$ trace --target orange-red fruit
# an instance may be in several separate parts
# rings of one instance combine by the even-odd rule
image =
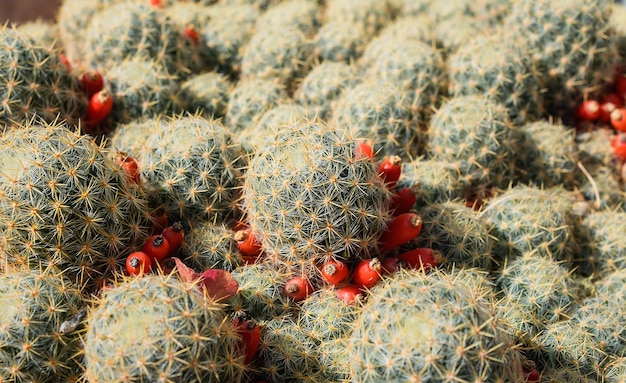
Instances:
[[[618,108],[612,111],[610,115],[610,121],[612,126],[617,130],[624,132],[626,132],[626,109],[622,108]]]
[[[437,267],[438,263],[433,249],[429,248],[417,248],[412,250],[404,252],[398,255],[398,257],[403,263],[407,267],[413,269],[422,269],[427,272]]]
[[[112,109],[113,105],[113,98],[106,89],[103,89],[91,96],[88,106],[86,114],[85,119],[86,124],[93,126],[97,125],[103,121],[108,116]]]
[[[412,209],[417,201],[417,194],[419,190],[418,184],[414,184],[413,186],[399,189],[394,195],[391,200],[390,206],[390,210],[395,217],[402,214],[407,213]]]
[[[359,142],[356,144],[355,151],[355,157],[356,159],[360,159],[365,158],[374,159],[374,154],[373,149],[371,145],[365,142]]]
[[[199,46],[200,42],[200,36],[196,28],[192,25],[188,25],[183,31],[183,35],[187,38],[192,41],[192,42],[196,47]]]
[[[392,274],[399,271],[402,267],[403,261],[402,261],[397,257],[385,257],[381,262],[382,270],[384,274]]]
[[[148,0],[150,5],[159,8],[163,8],[164,6],[164,1],[166,0]]]
[[[580,104],[577,111],[577,115],[580,120],[584,121],[588,121],[590,122],[598,120],[600,117],[601,111],[599,102],[595,100],[586,100]]]
[[[600,114],[598,120],[604,123],[610,123],[610,115],[614,110],[623,106],[621,98],[617,94],[612,93],[604,95],[600,103]]]
[[[126,259],[126,265],[125,263],[126,272],[130,275],[142,276],[150,272],[152,268],[152,260],[149,255],[142,251],[137,251],[130,254]]]
[[[284,286],[284,291],[286,295],[290,298],[295,301],[301,301],[307,298],[315,290],[307,278],[303,277],[294,277],[286,282]]]
[[[159,262],[165,258],[169,255],[170,247],[168,242],[163,235],[153,235],[146,240],[142,248],[143,252],[156,261]]]
[[[152,234],[157,234],[162,233],[167,226],[168,222],[168,215],[165,209],[161,207],[159,207],[151,213],[152,229]]]
[[[335,290],[336,296],[339,300],[344,302],[348,304],[354,304],[360,301],[364,298],[364,291],[359,287],[355,285],[346,285],[346,286],[339,288]]]
[[[388,188],[389,189],[393,189],[397,183],[400,177],[402,168],[401,170],[402,159],[398,156],[393,155],[385,158],[379,166],[378,171],[379,176],[382,178]]]
[[[66,69],[69,73],[70,72],[72,71],[72,67],[71,63],[66,54],[62,53],[60,55],[59,53],[59,58],[62,64]]]
[[[540,376],[539,372],[535,369],[533,369],[523,375],[525,375],[525,382],[528,383],[538,383],[540,380]]]
[[[613,153],[616,158],[620,161],[626,161],[626,133],[620,133],[615,136],[611,144],[613,149]]]
[[[99,71],[95,70],[91,70],[86,72],[82,74],[81,79],[82,86],[84,91],[90,99],[95,93],[96,93],[103,89],[104,84],[104,80],[102,75]]]
[[[257,257],[261,254],[262,250],[262,245],[252,231],[251,228],[248,227],[243,229],[236,231],[234,235],[234,239],[237,247],[243,256],[253,257]]]
[[[234,319],[233,324],[237,330],[241,340],[245,354],[244,364],[249,364],[253,361],[259,346],[261,334],[259,327],[254,320],[246,318],[238,317]]]
[[[137,161],[126,153],[124,152],[118,151],[116,156],[116,160],[117,164],[121,167],[124,173],[128,180],[138,185],[140,184],[140,175]]]
[[[363,260],[356,265],[352,278],[351,282],[355,285],[360,288],[370,288],[374,286],[381,278],[383,271],[381,261],[377,258]]]
[[[404,213],[392,219],[388,226],[379,239],[379,249],[384,252],[395,248],[416,238],[420,234],[422,227],[422,219],[418,214],[412,213]]]
[[[350,271],[347,265],[343,262],[339,260],[335,259],[330,259],[323,264],[321,268],[321,274],[325,281],[332,285],[336,285],[346,280],[348,276]]]
[[[169,248],[168,252],[168,256],[174,255],[182,245],[184,240],[185,233],[184,228],[181,222],[177,221],[171,225],[164,228],[161,235],[168,242]]]

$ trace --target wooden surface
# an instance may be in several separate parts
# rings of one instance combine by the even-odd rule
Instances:
[[[21,23],[39,18],[47,20],[54,20],[56,16],[58,8],[62,1],[63,0],[0,0],[0,22],[4,23],[8,21],[14,23]]]

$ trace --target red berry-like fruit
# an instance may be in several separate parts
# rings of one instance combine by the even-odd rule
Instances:
[[[140,174],[137,161],[126,153],[124,152],[118,151],[116,155],[116,162],[122,169],[127,179],[132,182],[138,185],[140,184]]]
[[[374,159],[374,154],[372,146],[368,143],[364,142],[359,142],[356,144],[355,151],[355,157],[356,159],[360,159],[365,158]]]
[[[620,133],[614,136],[611,146],[612,144],[613,153],[616,159],[620,161],[626,161],[626,133]]]
[[[393,155],[385,158],[379,166],[378,171],[379,176],[383,179],[388,189],[393,189],[400,177],[401,173],[402,167],[401,168],[402,161],[401,157]]]
[[[381,261],[377,258],[363,260],[356,265],[353,273],[351,282],[358,287],[363,288],[370,288],[374,286],[381,278],[383,271]]]
[[[390,206],[390,210],[395,217],[402,214],[407,213],[412,209],[417,201],[417,196],[419,191],[419,187],[417,183],[412,186],[399,189],[394,195],[391,200]]]
[[[168,216],[167,212],[163,207],[159,207],[150,214],[151,218],[152,226],[152,234],[158,234],[162,233],[165,228],[167,227],[168,223]]]
[[[166,0],[148,0],[149,4],[150,5],[157,8],[163,8],[165,4],[164,4]]]
[[[610,122],[613,127],[617,130],[624,132],[626,132],[626,109],[622,108],[616,108],[610,115]]]
[[[69,59],[66,54],[62,53],[60,55],[59,53],[59,58],[62,64],[66,69],[69,72],[73,71],[72,70],[72,65]]]
[[[112,109],[113,105],[113,98],[106,89],[103,89],[91,96],[87,109],[85,119],[85,123],[91,126],[94,126],[99,124],[108,116]]]
[[[379,249],[384,252],[395,248],[416,238],[420,234],[422,227],[422,219],[418,214],[412,213],[404,213],[392,219],[388,226],[379,239]]]
[[[126,272],[130,275],[142,276],[150,272],[152,267],[152,260],[149,255],[142,251],[137,251],[132,253],[126,258],[126,262],[125,266]]]
[[[84,91],[90,99],[95,93],[96,93],[103,89],[104,84],[104,80],[102,75],[99,71],[95,70],[84,72],[80,78]]]
[[[354,304],[359,302],[363,300],[365,295],[364,291],[359,287],[355,285],[346,285],[346,286],[339,288],[335,290],[336,297],[340,300],[348,304]]]
[[[577,115],[579,119],[583,121],[587,121],[591,122],[599,119],[601,112],[600,107],[600,103],[595,100],[586,100],[580,104],[577,111]]]
[[[232,321],[241,340],[245,356],[244,364],[249,364],[253,361],[259,346],[261,335],[260,328],[253,319],[247,317],[245,314],[238,316]]]
[[[187,25],[183,31],[183,35],[191,41],[196,47],[199,46],[200,42],[200,36],[197,29],[192,25]]]
[[[398,257],[403,263],[407,267],[413,269],[422,269],[427,272],[437,267],[438,263],[439,263],[438,259],[440,258],[437,253],[430,248],[417,248],[412,250],[404,252],[398,255]]]
[[[161,234],[164,239],[168,242],[169,247],[168,256],[173,256],[178,250],[182,245],[184,240],[185,234],[184,228],[181,222],[177,221],[171,225],[164,228]]]
[[[335,259],[331,259],[323,263],[321,270],[321,274],[325,281],[332,285],[336,285],[346,280],[350,272],[349,268],[345,263],[340,260]]]
[[[403,261],[399,259],[401,258],[395,257],[385,257],[381,262],[382,270],[384,274],[392,274],[399,271],[403,266]]]
[[[535,369],[533,369],[528,372],[524,374],[526,383],[538,383],[540,380],[540,376],[539,372]]]
[[[141,250],[156,261],[159,262],[165,258],[169,255],[170,247],[168,242],[163,235],[153,235],[146,240]]]
[[[286,282],[284,286],[284,291],[286,295],[290,298],[295,301],[301,301],[307,298],[314,291],[313,287],[307,278],[298,276],[291,279]]]
[[[622,99],[617,95],[612,93],[603,96],[600,105],[600,114],[597,120],[603,123],[610,123],[611,118],[610,116],[613,111],[618,108],[622,107]]]
[[[256,236],[252,231],[250,227],[239,230],[234,233],[234,238],[237,247],[243,256],[253,257],[257,257],[261,254],[262,250],[262,244],[258,240]]]

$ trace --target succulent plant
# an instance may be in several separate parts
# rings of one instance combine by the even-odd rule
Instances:
[[[295,26],[306,36],[310,37],[314,35],[320,27],[323,10],[315,0],[287,0],[281,2],[270,8],[259,17],[255,26],[256,31],[266,28],[279,29],[285,27],[290,27]]]
[[[263,114],[267,111],[279,105],[287,102],[288,96],[284,88],[272,81],[267,79],[253,79],[249,80],[240,81],[230,94],[225,120],[225,124],[234,131],[240,131],[255,126]]]
[[[223,224],[214,224],[210,222],[201,222],[189,229],[189,232],[185,234],[185,239],[181,250],[179,251],[181,259],[188,265],[196,270],[202,270],[218,268],[231,271],[244,264],[244,261],[235,241],[233,232],[230,228]]]
[[[192,113],[199,113],[207,118],[212,118],[216,119],[224,117],[226,113],[232,85],[226,76],[217,72],[206,72],[193,76],[181,84],[178,98],[184,106],[184,109]]]
[[[325,23],[319,28],[318,32],[313,39],[313,56],[320,61],[340,62],[350,64],[357,61],[363,52],[370,38],[362,24],[354,22],[347,25],[345,21],[331,21]]]

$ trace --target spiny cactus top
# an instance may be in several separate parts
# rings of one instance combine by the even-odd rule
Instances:
[[[273,137],[260,146],[245,175],[244,192],[244,205],[252,228],[260,238],[267,253],[284,261],[311,260],[318,262],[330,257],[353,259],[361,256],[368,257],[374,252],[378,237],[387,224],[390,194],[377,174],[375,164],[368,158],[355,159],[355,143],[349,135],[337,130],[334,126],[318,120],[309,121],[301,120],[279,128]]]
[[[61,276],[47,271],[34,270],[11,272],[0,276],[0,380],[7,382],[68,382],[78,378],[81,360],[78,355],[82,345],[79,337],[80,329],[71,329],[63,324],[80,314],[83,303],[83,298],[79,290]]]
[[[97,144],[87,135],[80,135],[63,123],[33,123],[8,131],[0,140],[0,174],[0,190],[3,197],[0,201],[0,234],[3,250],[2,261],[12,264],[54,264],[76,282],[86,283],[115,267],[129,251],[140,244],[147,236],[150,226],[150,222],[145,195],[134,185],[128,183],[120,167],[115,164],[107,150]]]
[[[59,117],[75,124],[86,110],[87,102],[79,81],[71,75],[63,64],[57,51],[48,46],[38,44],[30,36],[19,30],[5,26],[0,28],[0,71],[2,75],[0,79],[0,130],[4,129],[4,125],[9,125],[26,121],[36,115],[51,122]]]
[[[175,275],[166,276],[153,274],[138,278],[123,280],[104,292],[103,296],[89,313],[88,324],[84,338],[85,377],[88,382],[110,382],[128,380],[135,382],[187,382],[191,383],[236,382],[245,381],[247,373],[237,331],[227,318],[222,306],[201,295],[196,286],[179,281]]]
[[[350,356],[352,382],[438,382],[449,381],[518,383],[524,381],[519,350],[515,348],[513,339],[502,330],[494,304],[494,293],[484,274],[472,269],[461,269],[450,272],[437,271],[427,275],[420,271],[402,271],[372,290],[351,335]]]

